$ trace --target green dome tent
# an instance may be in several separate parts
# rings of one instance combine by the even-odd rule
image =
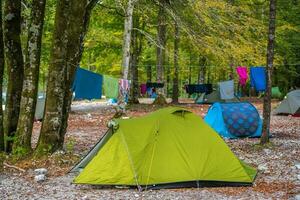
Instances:
[[[234,155],[226,144],[216,132],[211,128],[198,116],[182,108],[168,107],[157,111],[142,117],[130,119],[122,119],[116,120],[117,127],[112,132],[112,129],[104,136],[85,158],[74,167],[71,171],[82,171],[74,180],[74,183],[81,184],[106,185],[120,185],[135,186],[145,188],[155,188],[186,187],[188,182],[193,187],[215,185],[251,185],[254,180],[256,174],[256,170],[242,162]]]

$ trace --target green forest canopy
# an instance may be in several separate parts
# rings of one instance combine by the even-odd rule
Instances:
[[[173,66],[174,19],[179,23],[181,34],[179,55],[180,77],[181,82],[187,81],[190,67],[192,71],[192,82],[196,82],[199,65],[207,65],[207,77],[212,82],[227,79],[231,69],[229,65],[238,66],[251,66],[266,65],[266,53],[268,21],[268,1],[260,0],[231,0],[189,1],[177,0],[167,10],[168,17],[165,71]],[[99,2],[93,11],[87,36],[85,40],[85,47],[81,66],[103,74],[108,74],[119,77],[121,69],[122,49],[122,42],[123,38],[125,1],[104,0]],[[274,85],[278,85],[285,92],[292,86],[299,85],[300,63],[300,2],[296,0],[278,0],[275,58]],[[143,36],[143,47],[139,62],[140,82],[146,81],[146,66],[152,66],[153,78],[155,77],[156,51],[157,17],[158,6],[155,0],[148,1],[140,0],[134,9],[134,17],[138,22],[138,27],[134,26]],[[48,0],[46,7],[46,14],[42,47],[41,72],[41,88],[45,85],[51,45],[51,39],[54,26],[54,20],[56,1]],[[25,24],[30,13],[24,5],[23,19]],[[23,25],[23,42],[25,46],[27,25]],[[205,62],[200,63],[204,58]],[[172,76],[172,69],[169,74]]]

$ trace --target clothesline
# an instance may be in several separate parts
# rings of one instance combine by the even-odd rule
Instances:
[[[215,65],[195,65],[185,64],[180,66],[191,67],[199,67],[197,68],[202,67],[226,67],[231,68],[231,66],[229,65],[225,66]],[[300,66],[300,63],[296,64],[288,64],[284,65],[280,64],[275,64],[273,65],[274,67],[279,66]],[[140,67],[147,67],[151,66],[152,67],[156,67],[156,64],[140,64],[135,66]],[[253,65],[239,64],[241,65],[237,65],[232,68],[235,68],[239,66],[245,66],[249,67],[254,66],[265,66],[265,64],[263,65]],[[171,64],[169,65],[161,65],[164,67],[172,67],[175,65]],[[103,67],[111,67],[111,65],[100,65]]]

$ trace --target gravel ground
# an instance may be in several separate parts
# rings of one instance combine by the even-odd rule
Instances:
[[[66,136],[66,146],[71,146],[71,155],[56,155],[43,162],[31,161],[16,163],[17,166],[26,169],[25,173],[15,170],[7,168],[0,175],[0,199],[295,199],[295,195],[300,194],[300,175],[300,169],[297,169],[295,165],[300,162],[300,118],[295,118],[287,116],[273,116],[271,122],[272,142],[272,146],[263,149],[256,146],[259,141],[258,138],[234,140],[225,140],[235,154],[242,160],[257,167],[260,170],[252,187],[197,188],[172,189],[152,190],[140,192],[134,189],[99,188],[86,185],[76,185],[70,184],[75,175],[67,173],[81,155],[84,155],[105,132],[107,122],[113,114],[113,109],[103,106],[92,105],[93,109],[84,110],[81,105],[76,105],[79,109],[70,116],[68,132]],[[46,167],[49,172],[47,176],[47,180],[41,183],[36,183],[33,178],[33,168]],[[151,106],[137,106],[129,109],[128,116],[139,116],[158,108]],[[207,110],[207,105],[200,105],[188,104],[184,105],[202,117]],[[40,123],[36,123],[33,138],[33,147],[37,139]],[[255,103],[256,107],[261,111],[262,107],[261,103]],[[75,156],[75,160],[71,160]]]

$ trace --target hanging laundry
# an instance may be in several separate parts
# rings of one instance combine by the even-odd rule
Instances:
[[[103,82],[103,90],[104,90],[103,92],[107,99],[108,98],[118,98],[119,90],[119,79],[106,75],[104,75]]]
[[[258,92],[262,92],[266,90],[266,74],[265,67],[252,67],[251,66],[250,71],[251,87],[254,87]]]
[[[147,82],[146,84],[147,88],[163,88],[164,87],[164,83],[155,83]]]
[[[119,79],[119,93],[121,97],[122,100],[126,103],[128,102],[130,87],[130,81],[125,79]]]
[[[248,79],[248,74],[247,67],[243,66],[238,66],[236,69],[236,71],[239,76],[239,83],[241,86],[245,86]]]
[[[141,84],[140,87],[140,91],[142,95],[145,95],[147,91],[147,85],[145,84]]]
[[[73,83],[73,90],[75,93],[75,98],[76,100],[83,99],[89,99],[87,100],[96,99],[101,99],[102,94],[102,90],[103,76],[99,74],[83,69],[78,67],[76,72],[75,79]]]
[[[189,84],[188,86],[187,84],[185,88],[187,93],[191,95],[195,93],[202,93],[209,94],[211,93],[213,89],[212,88],[212,84]]]
[[[233,99],[234,97],[234,81],[232,80],[228,80],[230,81],[219,82],[220,94],[221,99],[225,100],[229,99]]]

